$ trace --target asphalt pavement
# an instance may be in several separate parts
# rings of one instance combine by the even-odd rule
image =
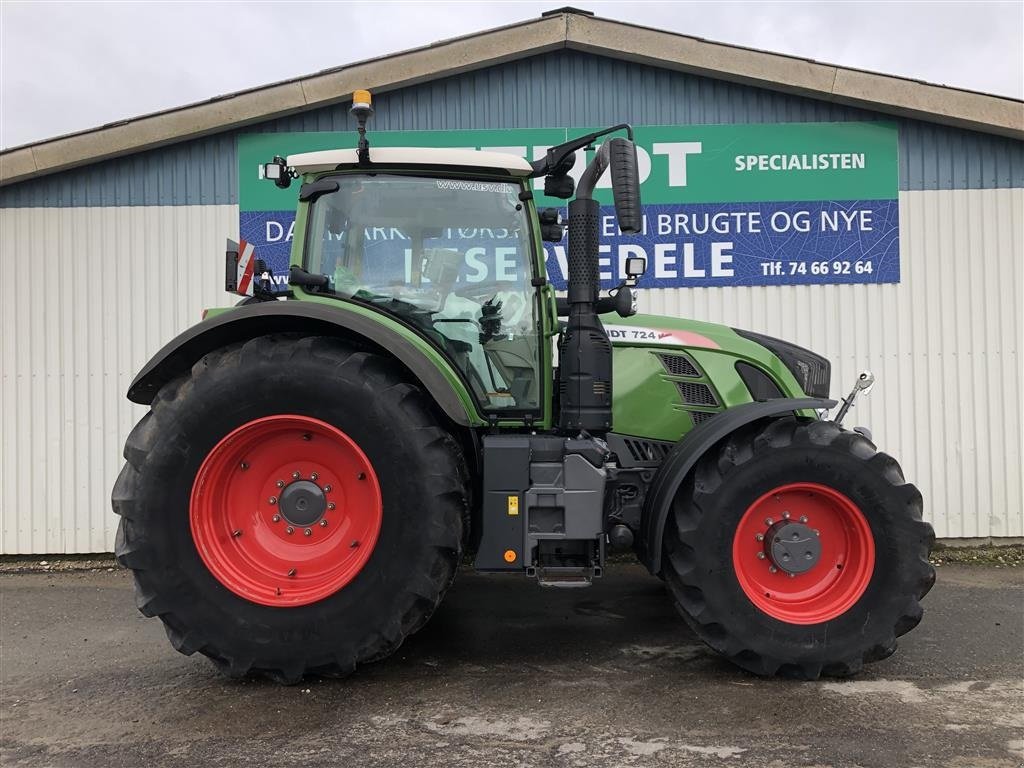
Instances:
[[[635,565],[613,565],[593,588],[576,590],[542,590],[523,578],[461,574],[433,620],[390,659],[361,669],[347,680],[311,680],[286,688],[258,680],[228,681],[200,656],[182,657],[168,645],[159,621],[136,613],[129,574],[119,571],[0,574],[0,765],[36,767],[283,766],[582,766],[833,766],[1019,768],[1024,762],[1024,571],[986,566],[943,566],[925,604],[925,620],[902,641],[899,652],[852,680],[807,682],[757,679],[722,661],[698,642],[675,613],[662,583]]]

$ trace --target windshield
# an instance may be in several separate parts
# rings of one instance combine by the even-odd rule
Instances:
[[[443,349],[465,376],[484,410],[535,410],[540,406],[537,292],[531,284],[532,239],[518,185],[513,183],[378,174],[336,176],[339,190],[320,196],[311,206],[304,268],[329,278],[329,290],[337,296],[373,305],[412,325]]]

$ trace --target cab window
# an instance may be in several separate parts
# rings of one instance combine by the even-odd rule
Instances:
[[[484,410],[533,411],[540,408],[538,295],[531,283],[533,243],[518,184],[498,181],[369,174],[337,176],[338,190],[321,196],[311,205],[304,268],[329,278],[329,291],[336,297],[370,305],[395,316],[439,346],[461,371]]]

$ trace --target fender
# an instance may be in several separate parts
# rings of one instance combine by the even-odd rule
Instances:
[[[474,426],[486,423],[474,411],[472,397],[462,385],[459,376],[438,352],[434,360],[414,343],[380,319],[357,312],[310,302],[290,301],[267,301],[238,307],[189,328],[160,349],[138,374],[130,386],[126,397],[133,402],[149,406],[161,387],[173,378],[183,373],[206,354],[225,345],[273,333],[300,332],[339,336],[358,337],[360,341],[393,356],[417,379],[447,416],[460,426]]]
[[[836,401],[816,398],[796,398],[747,403],[730,408],[696,427],[679,441],[669,452],[658,471],[647,493],[643,517],[640,559],[655,576],[660,572],[664,527],[673,500],[681,485],[703,455],[731,433],[743,426],[759,419],[807,409],[830,409],[836,405]]]

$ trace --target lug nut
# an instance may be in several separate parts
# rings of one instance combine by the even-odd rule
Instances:
[[[774,521],[771,517],[765,519],[765,523],[768,527],[769,526],[773,525]]]
[[[276,523],[280,522],[281,518],[281,516],[277,514],[274,514],[272,518],[272,522]]]
[[[308,537],[312,535],[312,530],[309,528],[305,528],[304,531],[304,535]]]
[[[314,481],[318,480],[319,476],[318,473],[314,472],[310,475],[310,480]]]
[[[296,480],[300,479],[301,475],[299,471],[295,471],[292,473],[292,477],[295,481]]]
[[[240,470],[244,471],[250,468],[248,463],[243,461],[244,462],[241,462],[239,466]]]
[[[763,551],[759,551],[756,553],[756,557],[761,560],[765,559],[766,555]]]
[[[278,500],[276,496],[272,496],[268,499],[268,503],[272,505],[276,504]]]
[[[813,529],[813,532],[815,536],[820,536],[820,533],[818,529]]]
[[[776,566],[772,565],[769,569],[770,573],[777,573],[778,570]]]
[[[765,536],[761,533],[757,533],[756,535],[755,533],[755,539],[758,541],[763,541]]]
[[[291,577],[295,576],[297,572],[295,568],[291,568],[287,573],[287,576]]]
[[[796,574],[791,572],[787,575],[789,575],[789,578],[795,578]]]
[[[367,475],[363,472],[359,472],[357,475],[357,479],[360,480],[365,480]]]
[[[301,438],[305,441],[311,441],[312,437],[313,436],[309,433],[304,433]]]
[[[326,494],[332,491],[332,487],[331,485],[328,485],[324,486],[323,490]]]
[[[353,540],[350,544],[350,548],[355,548],[359,546],[360,542],[357,540]]]
[[[328,523],[326,519],[321,519],[319,523],[320,527],[325,527],[329,524]]]
[[[286,529],[286,534],[290,535],[294,533],[294,528],[290,526],[289,525]]]
[[[233,531],[232,535],[236,538],[242,536],[242,531],[241,529],[237,529]]]
[[[790,517],[791,516],[789,511],[784,511],[782,516],[783,516],[784,519],[789,519]]]
[[[806,515],[802,515],[799,519],[799,522],[804,524],[808,522],[808,519]]]
[[[278,488],[282,488],[285,486],[285,482],[282,480],[278,480],[277,482],[276,480],[276,485]]]
[[[334,502],[330,502],[326,505],[328,510],[333,510],[336,508],[336,504]]]

